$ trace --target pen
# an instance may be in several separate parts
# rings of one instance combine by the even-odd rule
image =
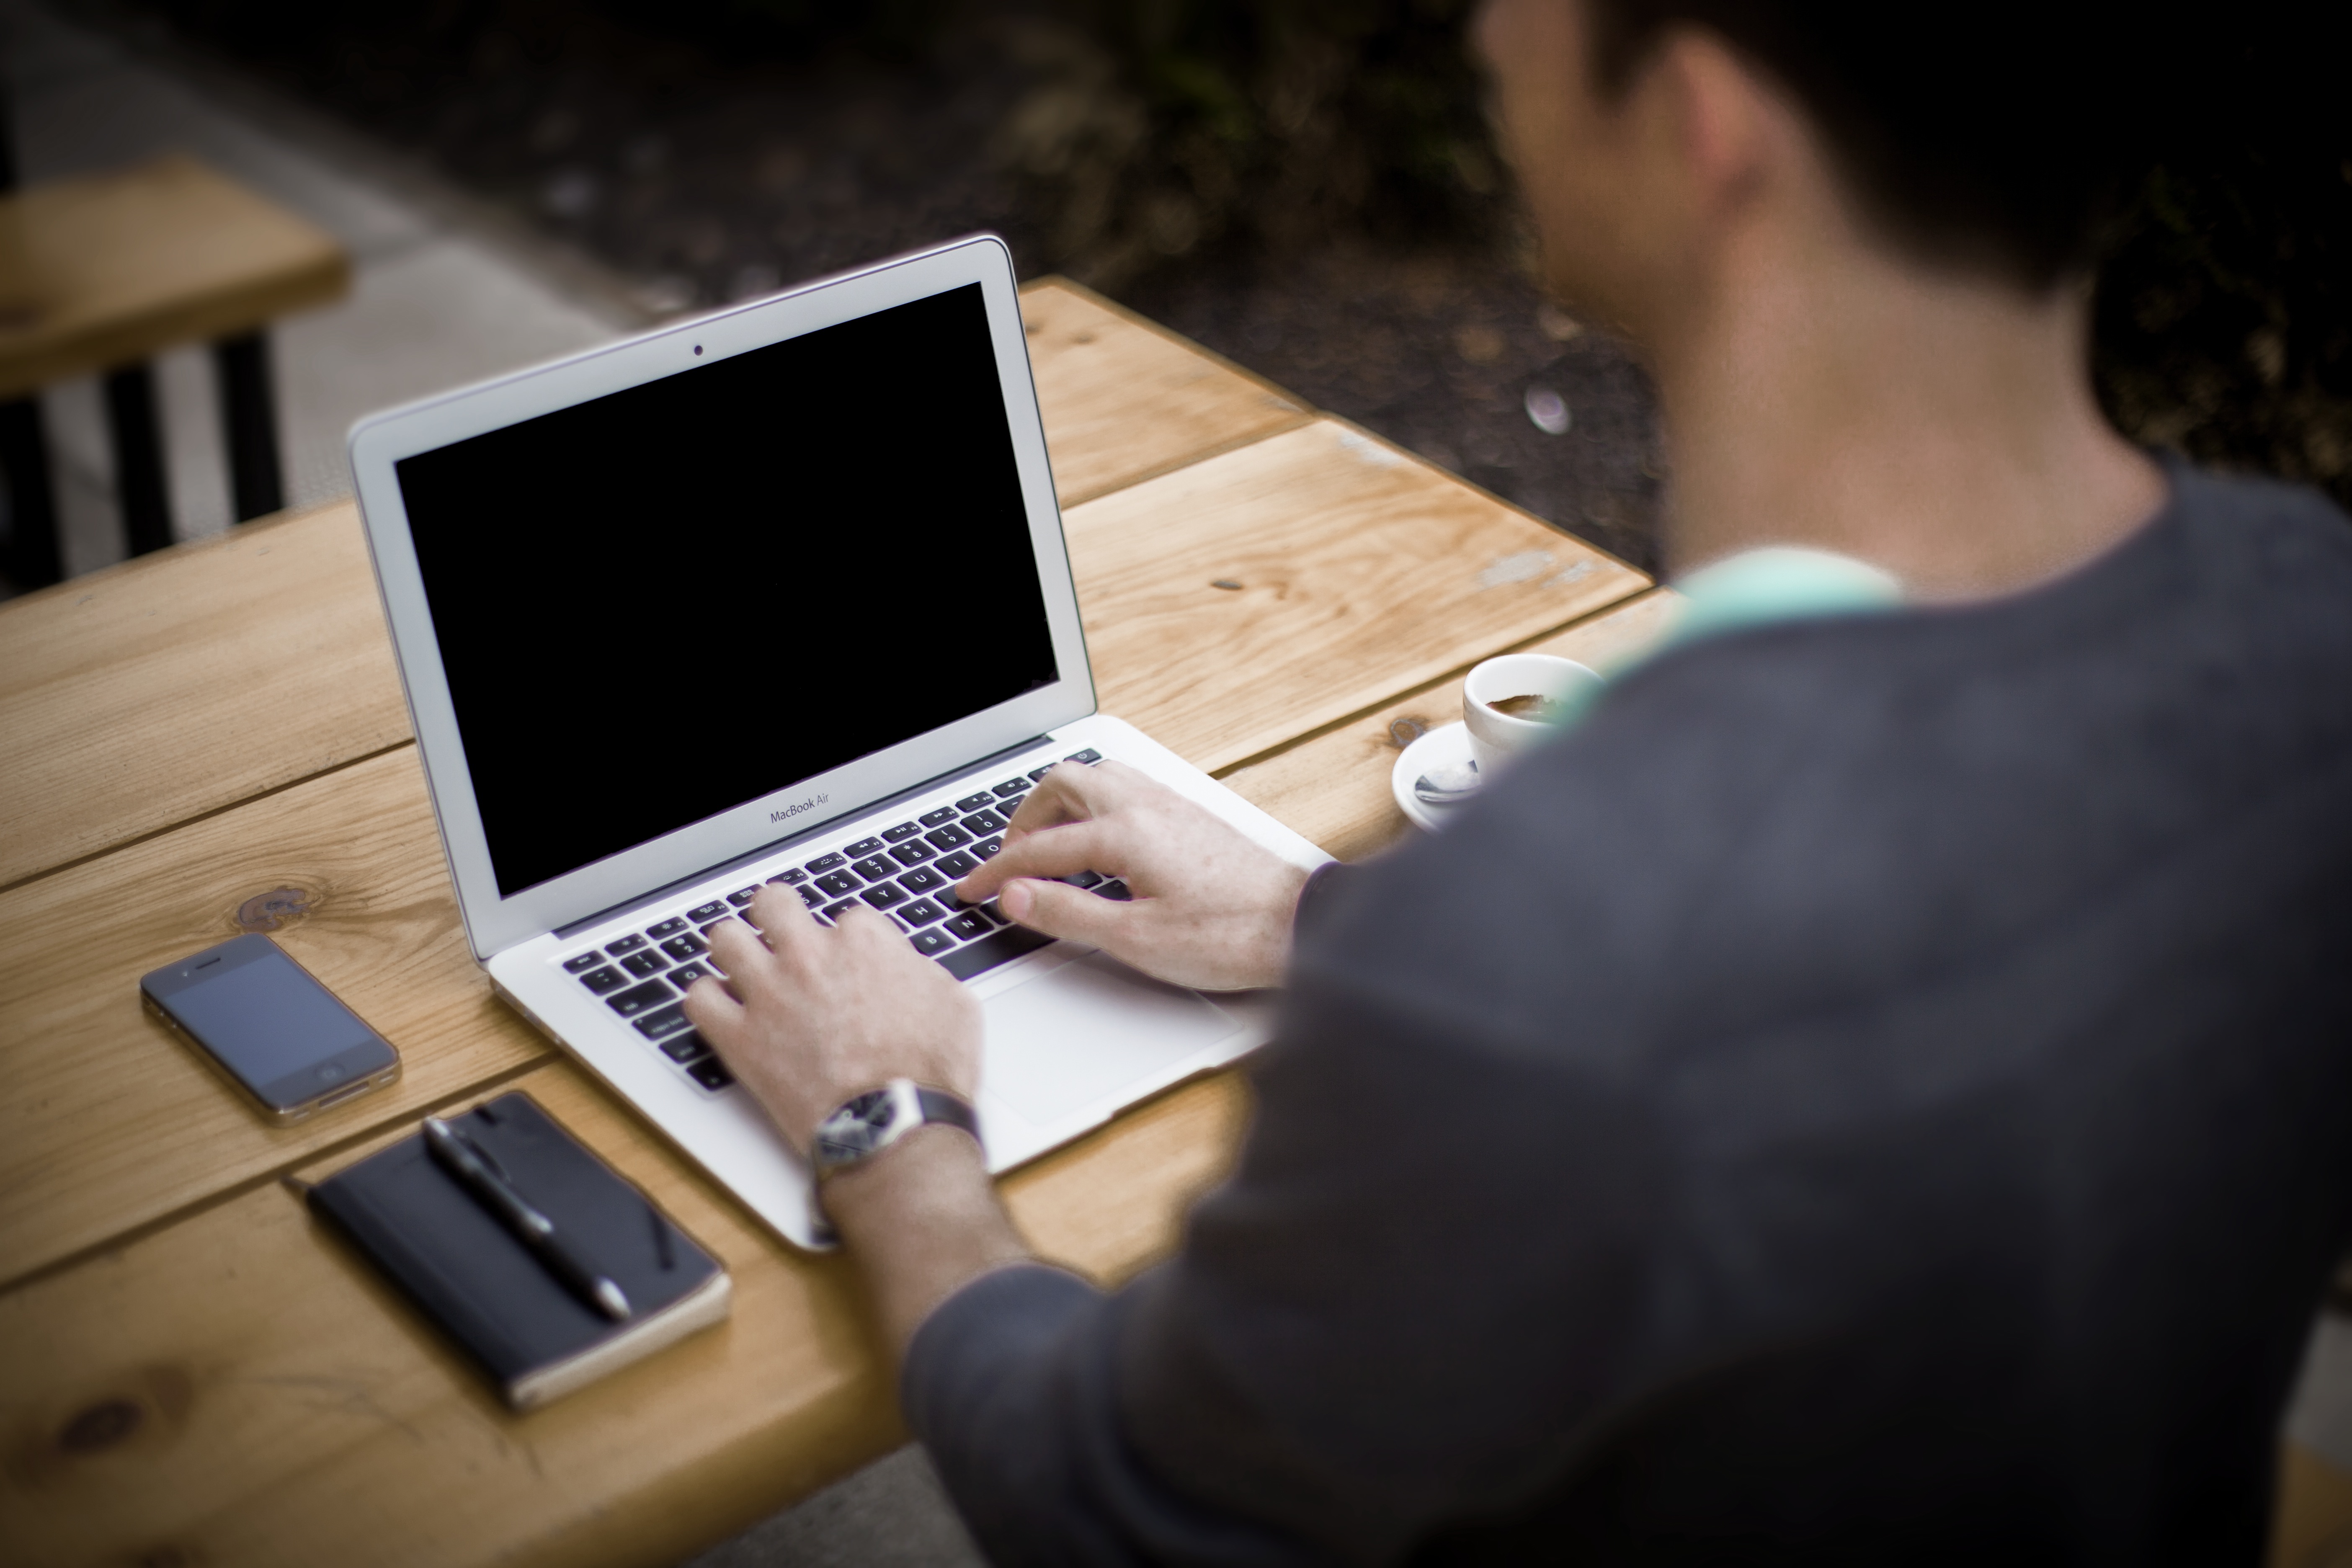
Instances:
[[[600,1274],[566,1243],[550,1220],[520,1194],[490,1157],[468,1137],[439,1118],[428,1117],[422,1122],[427,1149],[434,1160],[522,1244],[547,1270],[586,1304],[615,1321],[626,1321],[633,1310],[625,1294],[613,1280]]]

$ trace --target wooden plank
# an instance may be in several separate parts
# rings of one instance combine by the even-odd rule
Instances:
[[[1398,752],[1390,726],[1402,718],[1431,730],[1459,721],[1465,663],[1442,679],[1264,759],[1222,775],[1223,782],[1340,859],[1358,860],[1376,853],[1412,830],[1391,795],[1390,773]],[[1677,598],[1671,591],[1654,591],[1516,650],[1553,654],[1603,668],[1638,654],[1664,632]]]
[[[2344,1568],[2352,1563],[2352,1470],[2293,1442],[2282,1444],[2277,1505],[2267,1561],[2270,1568]]]
[[[1643,575],[1348,424],[1325,418],[1072,509],[1065,517],[1103,710],[1135,723],[1205,770],[1223,769],[1639,592],[1649,584]]]
[[[10,1280],[249,1181],[548,1056],[553,1047],[494,996],[465,945],[415,751],[404,747],[1,894],[0,900],[0,1281]],[[137,984],[142,973],[236,933],[239,904],[282,886],[307,889],[313,912],[276,935],[291,953],[402,1051],[402,1081],[287,1129],[268,1125],[142,1009]]]
[[[0,736],[6,736],[11,765],[0,773],[0,889],[395,744],[411,732],[355,509],[347,501],[159,552],[0,606]],[[1062,282],[1034,284],[1023,302],[1037,329],[1031,351],[1063,495],[1104,492],[1211,448],[1223,448],[1307,417],[1259,384]]]
[[[188,157],[175,153],[121,171],[48,182],[0,199],[0,398],[15,397],[58,381],[144,360],[174,346],[243,334],[287,314],[331,301],[347,292],[350,261],[332,237]]]
[[[1022,302],[1036,386],[1061,504],[1068,508],[1223,449],[1305,424],[1313,413],[1303,401],[1066,279],[1040,279],[1024,288]]]
[[[134,560],[0,607],[0,728],[9,757],[0,774],[0,888],[407,741],[411,731],[355,510],[347,503],[257,523]]]
[[[823,1485],[904,1439],[845,1263],[784,1249],[569,1065],[557,1062],[517,1082],[636,1182],[729,1265],[738,1290],[732,1321],[551,1407],[520,1418],[496,1406],[474,1373],[281,1188],[268,1185],[0,1300],[0,1508],[12,1562],[658,1563],[674,1561]],[[1183,1207],[1228,1164],[1246,1109],[1236,1080],[1221,1077],[1176,1090],[1005,1183],[1014,1217],[1049,1256],[1103,1280],[1122,1278],[1171,1244]]]

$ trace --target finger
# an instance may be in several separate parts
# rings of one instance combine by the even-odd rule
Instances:
[[[1094,815],[1087,802],[1083,780],[1078,776],[1086,772],[1084,765],[1065,763],[1056,766],[1018,802],[1007,823],[1007,840],[1066,823],[1081,821]]]
[[[728,1056],[742,1046],[746,1026],[745,1006],[730,994],[715,976],[703,976],[688,988],[683,1005],[687,1017],[713,1047]]]
[[[707,938],[710,958],[731,984],[730,988],[738,996],[744,994],[748,986],[772,990],[776,981],[773,973],[775,958],[758,931],[740,919],[728,918],[712,926]]]
[[[822,933],[812,910],[804,904],[795,889],[775,884],[763,884],[755,895],[752,905],[765,945],[780,960],[796,964],[807,963],[812,946]]]
[[[1050,936],[1084,942],[1100,947],[1114,947],[1132,917],[1133,904],[1104,899],[1062,882],[1021,879],[1004,885],[999,905],[1016,922]]]
[[[1116,820],[1093,819],[1045,829],[1014,841],[1009,837],[1003,848],[957,885],[958,897],[969,902],[982,902],[1011,879],[1023,877],[1058,878],[1090,869],[1114,875],[1124,869],[1124,856],[1119,852],[1127,833]]]

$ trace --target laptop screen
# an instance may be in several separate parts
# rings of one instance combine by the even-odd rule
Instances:
[[[1058,676],[980,284],[971,284],[402,459],[395,467],[496,880],[507,896],[1055,681]]]

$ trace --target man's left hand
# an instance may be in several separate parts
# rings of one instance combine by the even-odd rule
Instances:
[[[915,952],[889,919],[860,906],[830,929],[820,926],[792,889],[767,884],[751,906],[759,929],[731,918],[710,928],[710,955],[727,980],[699,979],[687,993],[686,1014],[797,1149],[806,1152],[816,1125],[849,1099],[902,1077],[972,1100],[979,1078],[982,1026],[976,1004],[940,966]]]

